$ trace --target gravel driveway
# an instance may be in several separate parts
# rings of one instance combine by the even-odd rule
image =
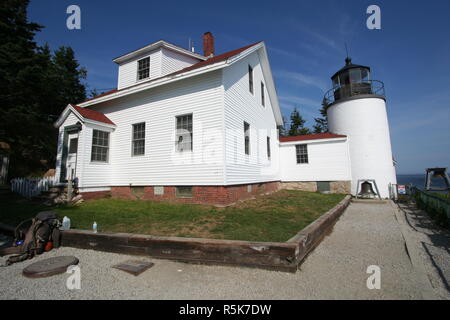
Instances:
[[[59,248],[34,259],[0,269],[0,299],[421,299],[430,297],[429,287],[424,288],[416,269],[409,258],[399,222],[396,217],[396,208],[389,203],[378,204],[352,203],[337,223],[333,231],[309,256],[296,274],[234,267],[211,266],[187,264],[164,260],[69,248]],[[64,274],[42,279],[25,279],[21,274],[23,267],[39,260],[59,255],[73,255],[79,258],[81,271],[81,290],[70,290],[66,289],[66,281],[70,274]],[[110,267],[129,259],[147,260],[156,263],[153,267],[137,277]],[[368,265],[378,265],[381,270],[381,289],[368,289],[365,282],[369,276],[366,272]],[[0,265],[6,260],[2,257]]]

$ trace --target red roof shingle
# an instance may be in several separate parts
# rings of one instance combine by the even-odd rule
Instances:
[[[92,120],[109,124],[114,125],[115,125],[111,120],[102,113],[90,109],[84,108],[75,105],[71,105],[79,114],[85,118]]]
[[[212,57],[206,60],[180,70],[168,75],[166,76],[168,76],[189,71],[206,66],[212,64],[224,61],[250,48],[260,43],[261,43],[261,41],[235,50],[234,50],[215,56]]]
[[[330,139],[335,138],[344,138],[347,136],[345,135],[339,135],[326,132],[327,133],[313,134],[296,136],[282,137],[280,137],[280,142],[281,142],[304,141],[309,140]]]

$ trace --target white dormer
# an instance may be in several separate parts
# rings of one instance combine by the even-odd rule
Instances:
[[[149,45],[114,59],[113,61],[119,65],[118,78],[118,90],[137,84],[164,76],[205,60],[206,57],[161,40]]]

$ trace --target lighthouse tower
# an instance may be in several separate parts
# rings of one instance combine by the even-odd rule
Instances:
[[[325,94],[324,103],[327,109],[328,127],[331,133],[347,135],[348,138],[352,177],[351,189],[354,196],[359,188],[360,191],[362,186],[357,184],[359,180],[375,180],[381,197],[389,198],[389,184],[396,184],[396,176],[392,153],[389,128],[386,107],[386,99],[384,91],[384,85],[381,81],[371,80],[370,67],[352,64],[351,59],[347,57],[345,66],[331,77],[334,87]]]

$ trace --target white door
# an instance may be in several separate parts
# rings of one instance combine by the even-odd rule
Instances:
[[[77,160],[78,138],[78,133],[70,133],[68,137],[68,153],[66,165],[67,170],[66,173],[66,178],[67,180],[72,179],[76,177],[76,164]]]

